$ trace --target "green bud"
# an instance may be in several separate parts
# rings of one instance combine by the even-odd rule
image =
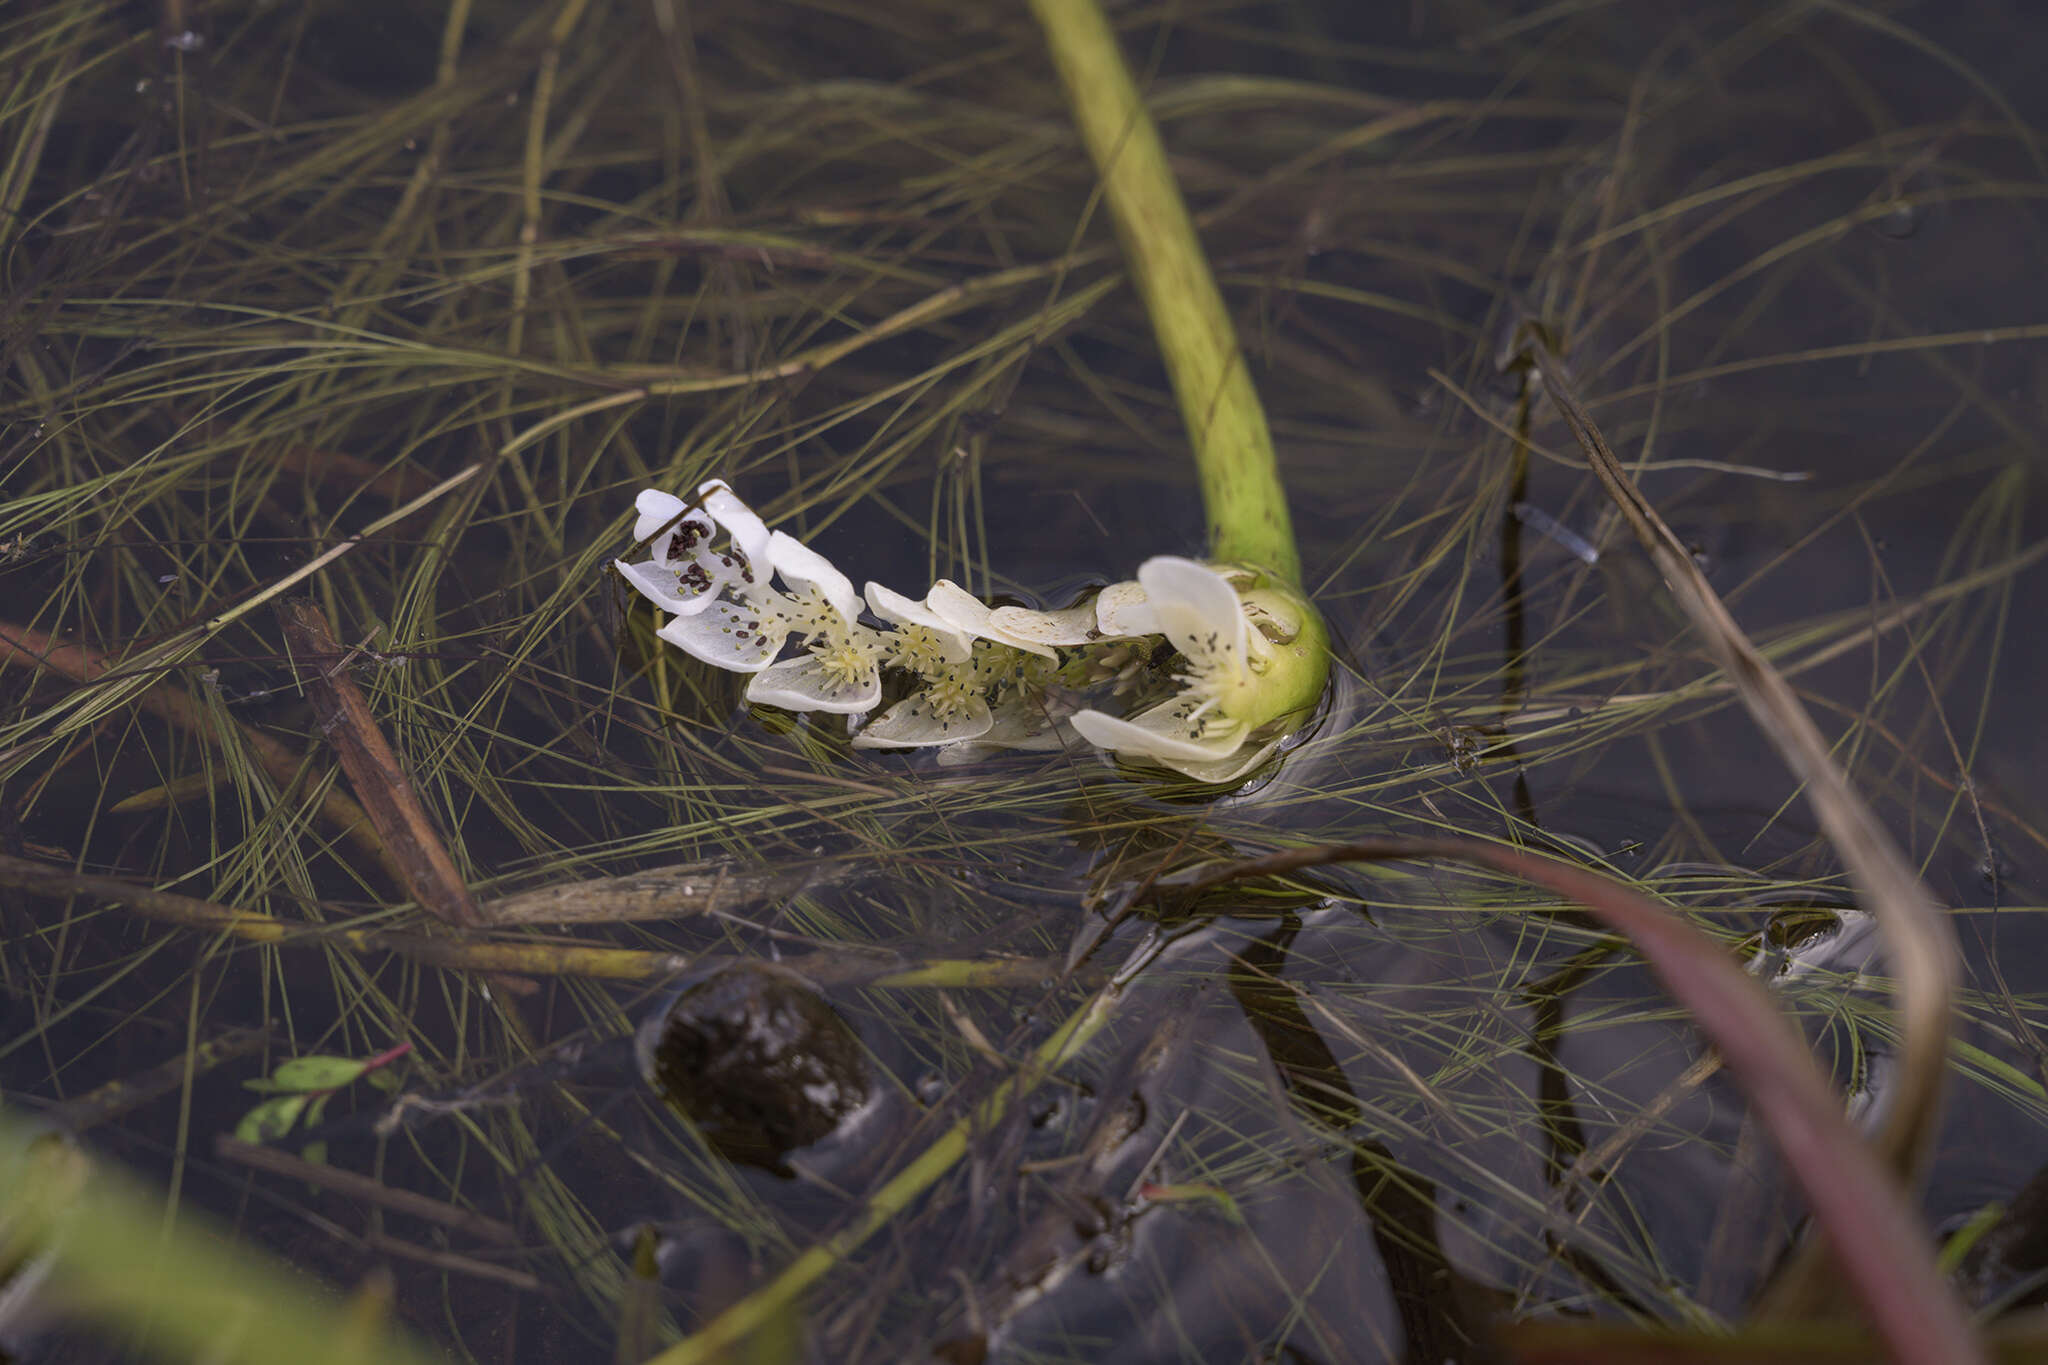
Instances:
[[[1299,589],[1267,575],[1253,575],[1249,586],[1239,587],[1250,630],[1258,635],[1251,651],[1251,686],[1240,689],[1222,708],[1226,714],[1255,728],[1280,720],[1298,721],[1319,702],[1329,679],[1330,656],[1328,633],[1319,612]]]

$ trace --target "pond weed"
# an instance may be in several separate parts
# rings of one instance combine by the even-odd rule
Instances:
[[[746,709],[728,677],[658,648],[604,577],[638,488],[741,480],[768,518],[890,583],[935,580],[1052,606],[1157,554],[1199,553],[1203,522],[1170,395],[1028,16],[935,4],[705,6],[322,6],[52,4],[0,22],[0,547],[0,829],[9,857],[128,881],[309,930],[302,944],[144,920],[104,896],[5,900],[3,1081],[11,1098],[52,1105],[248,1025],[271,1025],[274,1054],[224,1063],[87,1137],[337,1280],[406,1256],[398,1314],[474,1356],[610,1351],[643,1223],[659,1228],[680,1279],[726,1257],[734,1297],[850,1226],[892,1162],[845,1190],[739,1170],[616,1075],[551,1069],[562,1048],[626,1037],[659,1000],[655,981],[534,971],[523,995],[409,949],[434,926],[363,842],[267,593],[327,554],[301,581],[478,901],[686,863],[856,867],[787,899],[679,920],[497,931],[501,974],[556,950],[852,963],[822,988],[920,1121],[873,1139],[904,1161],[969,1115],[959,1163],[811,1288],[804,1321],[825,1359],[898,1360],[993,1329],[1012,1359],[1393,1358],[1499,1312],[1720,1325],[1743,1315],[1798,1218],[1737,1097],[1636,958],[1554,896],[1497,873],[1408,864],[1331,871],[1158,917],[1134,892],[1287,846],[1451,832],[1566,856],[1687,909],[1736,953],[1784,906],[1841,898],[1840,864],[1589,479],[1566,428],[1497,363],[1520,318],[1550,322],[1587,407],[1957,920],[1967,960],[1945,1124],[1926,1199],[1938,1225],[2014,1195],[2048,1159],[2038,914],[2043,873],[2040,460],[2039,144],[2023,74],[2042,41],[1986,42],[1996,5],[1964,6],[1948,48],[1856,7],[1695,6],[1670,40],[1659,8],[1420,11],[1412,33],[1337,6],[1185,6],[1121,19],[1273,420],[1313,596],[1331,622],[1341,679],[1319,727],[1274,775],[1235,796],[1134,784],[1090,754],[996,756],[961,768],[851,750],[842,729]],[[519,1227],[516,1258],[215,1161],[209,1144],[247,1105],[239,1083],[300,1055],[370,1056],[409,1041],[420,1108],[384,1133],[333,1105],[328,1160]],[[1898,1036],[1879,961],[1848,944],[1778,993],[1858,1103],[1880,1103]],[[1149,963],[1079,1058],[1048,1078],[1033,1060],[1096,984],[1062,971],[1084,936],[1087,968]],[[1078,1213],[1114,1256],[1022,1287],[1009,1252],[1024,1230]],[[670,1342],[723,1304],[674,1293],[634,1339]],[[1146,1185],[1223,1190],[1240,1218],[1136,1193]],[[1574,529],[1598,560],[1534,532],[1523,506]],[[2000,1260],[1986,1303],[2039,1271]],[[546,1292],[516,1294],[477,1265],[530,1275]],[[1039,1102],[989,1107],[1031,1077]]]

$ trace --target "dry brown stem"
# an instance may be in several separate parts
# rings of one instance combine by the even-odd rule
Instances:
[[[305,1181],[399,1213],[435,1223],[495,1245],[516,1246],[521,1242],[516,1229],[503,1221],[407,1190],[397,1189],[369,1177],[320,1162],[307,1161],[283,1150],[244,1142],[224,1134],[215,1138],[214,1153],[220,1159]]]
[[[262,1050],[270,1040],[269,1030],[261,1028],[234,1028],[194,1044],[189,1050],[136,1074],[123,1076],[44,1110],[43,1117],[75,1135],[127,1114],[184,1086],[189,1075],[196,1077],[229,1060]]]
[[[85,684],[114,673],[119,666],[101,651],[84,644],[62,642],[33,628],[0,621],[0,664],[21,661]],[[161,683],[138,694],[137,704],[151,715],[217,746],[225,741],[208,711],[191,697]],[[357,802],[339,789],[331,789],[321,797],[321,812],[336,829],[374,858],[396,879],[399,866],[390,858],[372,820]],[[304,761],[279,740],[244,725],[236,727],[237,736],[281,789],[297,781]]]
[[[432,936],[387,930],[299,925],[272,916],[145,886],[119,878],[73,870],[0,853],[0,887],[53,898],[77,896],[124,907],[146,917],[187,927],[230,934],[247,942],[285,946],[330,946],[357,952],[395,952],[425,966],[531,976],[572,976],[631,981],[660,981],[692,969],[709,968],[740,959],[719,955],[663,952],[541,940],[498,940],[441,933]],[[859,955],[836,949],[784,957],[781,964],[819,985],[849,984],[891,989],[1029,986],[1057,975],[1062,964],[1049,958],[950,959],[908,962],[882,949]],[[1099,974],[1085,971],[1077,979],[1091,983]]]
[[[322,611],[309,599],[290,599],[280,605],[280,618],[323,733],[333,745],[350,784],[394,862],[400,882],[421,906],[447,924],[474,928],[485,921],[397,757],[382,734],[359,688],[347,673],[348,654],[336,640]]]
[[[494,899],[479,907],[483,922],[494,925],[600,923],[682,918],[695,915],[745,912],[843,878],[849,870],[807,863],[791,867],[752,866],[719,860],[669,865],[618,876],[593,878],[547,886]]]
[[[1835,1294],[1852,1293],[1900,1365],[1962,1365],[1985,1360],[1963,1305],[1944,1280],[1913,1205],[1874,1152],[1861,1143],[1809,1049],[1764,987],[1727,956],[1721,946],[1673,910],[1608,877],[1557,859],[1477,840],[1382,838],[1288,850],[1224,869],[1195,882],[1195,889],[1334,863],[1450,859],[1502,872],[1574,900],[1636,946],[1673,998],[1684,1007],[1746,1093],[1804,1194],[1844,1273],[1832,1285]]]
[[[1875,814],[1852,786],[1814,722],[1787,681],[1750,642],[1680,541],[1637,488],[1580,402],[1561,361],[1539,342],[1530,347],[1546,393],[1572,431],[1601,483],[1653,560],[1665,583],[1754,720],[1804,786],[1819,823],[1882,929],[1897,984],[1901,1062],[1882,1126],[1872,1139],[1877,1149],[1909,1188],[1915,1183],[1932,1146],[1948,1048],[1952,994],[1958,973],[1958,952],[1952,927]],[[1813,1308],[1827,1298],[1811,1257],[1780,1281],[1777,1305],[1789,1312]]]

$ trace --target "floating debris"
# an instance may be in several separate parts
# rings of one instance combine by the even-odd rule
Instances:
[[[1596,565],[1600,552],[1589,540],[1564,525],[1545,511],[1527,502],[1515,502],[1512,509],[1516,518],[1533,530],[1557,543],[1588,566]]]
[[[488,901],[479,908],[485,924],[553,924],[626,922],[745,912],[781,902],[808,890],[850,881],[864,873],[851,862],[822,860],[774,864],[710,860],[662,866],[624,875],[594,878],[537,888]]]
[[[714,1149],[730,1160],[788,1175],[787,1155],[829,1137],[868,1102],[873,1088],[867,1054],[852,1027],[802,978],[784,968],[741,961],[685,988],[641,1028],[636,1044],[642,1075],[676,1111],[692,1121]]]

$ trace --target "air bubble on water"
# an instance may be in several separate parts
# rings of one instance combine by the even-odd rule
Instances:
[[[195,52],[203,48],[205,41],[204,37],[198,33],[188,29],[166,38],[165,45],[173,50],[186,53]]]
[[[1892,206],[1888,212],[1872,221],[1872,226],[1880,235],[1902,241],[1915,235],[1919,225],[1919,214],[1912,205],[1900,203]]]

